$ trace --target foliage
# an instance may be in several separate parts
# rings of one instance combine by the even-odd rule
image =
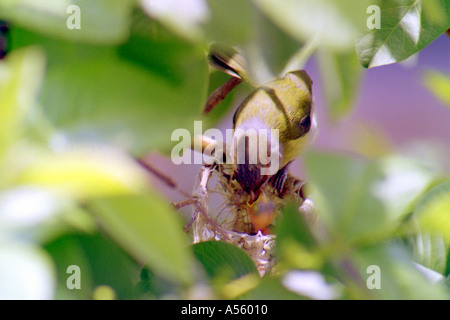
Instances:
[[[259,278],[251,261],[241,249],[219,242],[192,244],[182,228],[184,221],[148,183],[145,171],[131,158],[156,150],[166,154],[172,147],[171,134],[175,128],[191,128],[194,120],[202,119],[210,126],[216,125],[233,105],[232,95],[208,118],[202,118],[201,111],[207,95],[227,77],[209,69],[205,53],[211,41],[238,46],[249,61],[249,72],[255,83],[261,83],[289,69],[302,68],[313,52],[317,59],[331,116],[337,120],[352,110],[353,102],[364,69],[399,62],[419,52],[450,26],[450,0],[381,0],[377,1],[323,0],[232,0],[90,0],[57,1],[43,0],[10,0],[0,2],[0,18],[11,25],[8,37],[9,53],[0,65],[0,298],[34,299],[147,298],[199,298],[300,299],[309,298],[372,299],[449,299],[450,265],[450,187],[444,173],[429,164],[393,154],[374,160],[312,151],[305,156],[306,173],[311,184],[310,191],[319,209],[319,236],[312,232],[293,207],[286,207],[277,229],[278,274]],[[447,104],[449,82],[445,75],[431,71],[424,76],[424,83]],[[69,290],[66,284],[69,265],[78,265],[82,271],[81,290]],[[66,24],[69,4],[81,7],[82,29],[69,30]],[[381,290],[368,290],[366,283],[370,265],[378,265],[382,271]],[[381,8],[381,30],[367,28],[368,7],[374,3]],[[306,290],[302,283],[306,279],[314,283],[314,291]]]

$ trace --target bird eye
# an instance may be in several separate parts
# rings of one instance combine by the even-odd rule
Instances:
[[[300,125],[302,127],[307,131],[310,129],[311,123],[311,119],[310,115],[309,115],[305,117],[301,120]]]

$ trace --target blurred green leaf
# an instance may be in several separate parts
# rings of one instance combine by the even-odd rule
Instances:
[[[202,105],[206,80],[206,66],[204,62],[198,59],[193,60],[188,58],[182,63],[188,63],[190,70],[184,74],[185,78],[179,82],[175,83],[158,75],[147,72],[121,60],[114,56],[106,56],[101,59],[83,63],[73,63],[63,68],[50,69],[42,96],[42,100],[51,119],[58,126],[67,130],[73,135],[80,137],[88,137],[107,140],[139,153],[159,147],[170,151],[170,140],[173,130],[180,128],[192,129],[194,120]],[[67,73],[71,74],[71,78],[67,78]],[[63,111],[59,108],[64,105]]]
[[[147,265],[141,269],[140,274],[140,281],[136,283],[135,290],[136,296],[141,299],[163,299],[168,297],[171,298],[178,297],[179,291],[176,285],[172,282],[159,276],[151,269]]]
[[[437,23],[438,24],[445,24],[447,19],[448,13],[448,11],[446,15],[446,12],[442,10],[442,1],[440,0],[425,0],[427,1],[422,1],[422,3],[423,9],[428,21],[433,21]]]
[[[0,61],[0,156],[3,156],[6,150],[23,131],[24,119],[27,113],[35,104],[44,74],[45,58],[42,51],[37,48],[29,48],[27,49],[17,50],[10,54],[6,61]]]
[[[95,200],[89,203],[89,208],[98,215],[102,226],[108,233],[115,240],[131,255],[141,263],[148,263],[158,274],[172,281],[183,284],[189,284],[194,280],[192,259],[188,244],[188,240],[183,231],[181,223],[177,218],[167,202],[154,195],[127,196],[107,197]]]
[[[447,299],[447,293],[445,288],[442,283],[430,280],[423,272],[423,269],[411,262],[411,257],[405,252],[404,247],[391,243],[387,243],[363,248],[355,253],[356,262],[360,269],[361,276],[365,281],[370,280],[369,277],[374,274],[368,267],[373,265],[379,267],[380,289],[375,289],[369,290],[370,294],[376,299],[422,300]]]
[[[245,297],[245,299],[252,300],[302,300],[307,299],[289,290],[281,283],[279,278],[269,277],[263,277],[256,288],[248,293]]]
[[[125,252],[109,239],[97,233],[91,234],[75,234],[69,233],[51,241],[45,245],[45,249],[52,257],[56,265],[58,278],[56,294],[56,299],[91,299],[96,286],[107,285],[114,289],[117,294],[118,299],[134,299],[134,287],[137,281],[137,276],[139,268],[138,264]],[[76,265],[80,268],[81,278],[81,288],[78,290],[70,290],[66,284],[67,280],[71,274],[67,272],[67,268],[71,265]]]
[[[253,10],[253,20],[251,26],[253,29],[253,35],[249,38],[245,44],[240,45],[239,49],[246,58],[248,73],[253,83],[258,84],[263,84],[273,80],[274,77],[280,77],[284,76],[283,72],[291,71],[304,68],[303,61],[295,61],[288,66],[287,65],[293,55],[306,45],[304,44],[289,35],[282,30],[265,15],[259,10]]]
[[[365,0],[361,1],[341,0],[304,0],[300,1],[292,0],[254,0],[253,3],[261,9],[270,18],[289,34],[300,41],[307,41],[316,40],[322,46],[339,50],[351,48],[360,31],[365,25],[365,11],[371,2]]]
[[[254,25],[255,13],[249,1],[235,0],[222,1],[220,0],[206,0],[210,9],[210,17],[203,26],[204,32],[209,41],[218,41],[222,44],[229,45],[240,45],[251,39],[254,35],[255,31]]]
[[[308,222],[303,214],[298,211],[298,205],[294,204],[290,204],[283,208],[282,213],[278,219],[275,228],[275,232],[277,236],[276,245],[277,258],[279,261],[279,268],[290,268],[313,269],[321,268],[322,262],[322,258],[317,251],[317,242],[311,230],[311,226]]]
[[[356,54],[352,51],[338,53],[323,49],[319,49],[317,56],[318,62],[326,100],[331,118],[338,119],[349,113],[354,105],[356,95],[358,91],[363,69],[360,65]]]
[[[381,0],[380,5],[380,10],[381,25],[380,29],[368,30],[359,40],[356,45],[357,54],[362,65],[367,68],[384,65],[401,61],[416,53],[428,45],[447,29],[450,25],[450,1],[433,1],[433,11],[428,14],[424,12],[431,9],[429,5],[422,6],[423,1],[417,0]],[[437,19],[434,17],[436,10],[446,14],[446,19]],[[439,5],[439,9],[435,8]]]
[[[436,71],[428,71],[424,74],[423,81],[426,87],[437,97],[447,106],[450,107],[450,76],[440,72]]]
[[[446,277],[450,276],[450,249],[449,247],[447,251],[447,255],[446,270],[444,271],[444,275],[448,276]]]
[[[128,0],[98,0],[94,1],[86,0],[56,1],[50,0],[13,0],[0,2],[0,18],[9,21],[14,24],[39,33],[48,36],[71,41],[78,41],[86,43],[105,44],[116,44],[125,40],[128,34],[129,21],[129,17],[132,1]],[[69,29],[67,25],[71,23],[73,15],[76,11],[73,11],[73,4],[79,8],[80,18],[80,29]]]
[[[215,241],[210,241],[206,242],[195,243],[192,247],[193,247],[194,254],[197,259],[203,266],[207,274],[212,278],[221,277],[225,277],[230,280],[239,278],[250,273],[253,274],[257,274],[257,270],[255,264],[243,250],[234,245],[223,242]]]
[[[282,245],[283,242],[289,240],[287,239],[293,240],[304,245],[309,248],[313,248],[317,244],[304,215],[298,211],[298,205],[294,204],[289,204],[284,208],[281,216],[277,219],[277,223],[275,227],[275,232],[277,235],[277,245]]]
[[[425,195],[424,194],[418,202],[416,207],[414,213],[418,220],[420,227],[425,231],[444,237],[445,240],[449,245],[450,241],[450,181],[448,180],[430,189]]]
[[[82,140],[108,142],[139,154],[158,148],[163,151],[171,150],[173,146],[170,141],[172,132],[179,128],[193,129],[193,121],[199,119],[206,96],[208,76],[207,63],[201,48],[190,44],[165,32],[158,32],[154,35],[150,34],[143,38],[135,37],[117,51],[114,47],[79,45],[56,40],[48,41],[37,35],[19,29],[12,35],[21,39],[15,46],[23,46],[38,43],[42,45],[49,57],[47,74],[40,98],[45,113],[51,124],[68,136],[70,140],[78,141]],[[142,54],[136,55],[136,46],[140,47]],[[155,41],[159,34],[162,41]]]
[[[415,236],[414,247],[414,260],[426,267],[436,271],[442,274],[445,272],[447,259],[447,248],[444,241],[443,237],[434,235],[432,236],[427,233],[423,233]]]
[[[145,12],[152,18],[158,21],[163,25],[176,34],[192,42],[203,43],[210,41],[219,41],[223,44],[232,45],[242,44],[253,36],[253,14],[251,5],[248,1],[234,0],[223,1],[217,0],[140,0],[141,5]]]
[[[334,231],[351,241],[359,239],[372,241],[379,237],[384,238],[392,234],[410,208],[412,202],[428,185],[436,174],[419,163],[400,158],[387,158],[378,162],[370,162],[352,157],[319,153],[308,153],[305,158],[309,177],[314,186],[314,191],[318,193],[317,202],[320,213],[319,218],[325,222],[329,229]]]
[[[77,199],[81,199],[109,195],[133,193],[137,193],[147,189],[148,184],[141,170],[132,158],[117,150],[100,145],[78,145],[64,152],[54,153],[49,153],[37,158],[17,176],[15,183],[21,185],[34,185],[48,188],[52,188],[57,191]]]

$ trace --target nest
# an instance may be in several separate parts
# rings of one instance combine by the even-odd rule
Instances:
[[[255,230],[249,218],[248,206],[249,194],[242,189],[237,181],[233,179],[232,168],[224,164],[204,164],[201,169],[194,188],[193,195],[195,200],[193,216],[189,225],[193,225],[193,239],[194,243],[214,240],[228,242],[241,248],[248,254],[255,264],[261,277],[273,271],[273,267],[275,263],[275,242],[276,236],[272,234],[264,234],[259,230]],[[263,186],[263,191],[274,205],[275,209],[274,223],[282,208],[287,202],[298,202],[300,212],[313,217],[313,210],[311,210],[311,202],[305,201],[302,196],[302,187],[305,182],[288,174],[284,184],[283,192],[278,192],[269,182]],[[210,207],[210,199],[212,194],[219,194],[223,201],[216,209]],[[215,182],[214,187],[207,186]]]

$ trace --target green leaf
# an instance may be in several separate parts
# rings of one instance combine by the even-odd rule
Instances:
[[[0,155],[3,155],[6,150],[23,131],[24,118],[26,117],[28,111],[35,105],[44,74],[45,58],[42,51],[36,48],[28,48],[13,52],[9,55],[7,60],[0,62]]]
[[[208,19],[210,12],[205,0],[140,0],[141,7],[149,16],[156,20],[157,20],[170,30],[181,36],[193,41],[197,41],[202,39],[202,31],[200,26],[204,21]]]
[[[45,245],[45,250],[51,255],[56,266],[58,278],[55,299],[92,299],[94,290],[97,286],[104,285],[110,286],[116,293],[118,299],[134,299],[134,288],[136,281],[136,275],[139,269],[139,265],[124,251],[108,238],[98,233],[91,234],[66,234],[50,242]],[[67,268],[71,265],[77,265],[80,269],[81,276],[80,278],[81,288],[78,290],[70,290],[67,286],[67,279],[71,274],[67,272]]]
[[[218,41],[223,44],[232,45],[242,44],[252,37],[254,31],[252,27],[252,19],[253,14],[251,5],[248,1],[234,0],[223,1],[219,0],[139,0],[143,9],[149,16],[157,21],[176,34],[192,42],[202,43]]]
[[[8,21],[16,25],[48,36],[71,41],[78,41],[86,43],[101,44],[115,44],[124,41],[128,35],[129,17],[132,2],[128,0],[99,0],[95,1],[85,0],[61,1],[45,0],[37,1],[31,0],[12,0],[0,2],[0,18]],[[71,29],[67,27],[76,17],[71,5],[76,5],[79,9],[80,25],[80,29]]]
[[[297,204],[290,204],[283,208],[282,213],[278,219],[275,228],[275,232],[277,236],[276,241],[276,246],[277,258],[280,264],[280,268],[286,268],[315,269],[319,268],[322,264],[322,258],[317,251],[317,245],[316,240],[311,230],[311,225],[303,214],[299,212]]]
[[[40,98],[45,114],[53,125],[71,140],[105,141],[137,153],[143,153],[158,148],[165,151],[172,149],[171,135],[174,130],[180,128],[193,129],[193,120],[198,120],[205,100],[208,77],[208,66],[201,48],[189,44],[167,33],[159,32],[141,37],[135,36],[117,52],[116,48],[73,44],[55,40],[51,41],[43,37],[15,28],[13,36],[21,40],[15,45],[20,46],[38,43],[43,46],[48,55],[49,60],[47,74]],[[138,45],[140,54],[136,53]]]
[[[443,284],[431,279],[429,276],[431,272],[427,272],[425,268],[411,262],[411,258],[407,253],[402,246],[391,243],[385,243],[363,248],[355,253],[355,263],[359,267],[361,276],[364,281],[364,286],[368,283],[373,283],[375,272],[367,268],[370,266],[375,266],[379,267],[379,271],[380,289],[374,289],[370,290],[370,294],[375,299],[388,299],[405,300],[410,299],[415,300],[432,299],[447,299],[447,294]]]
[[[148,184],[142,170],[132,158],[117,150],[99,145],[78,145],[63,152],[55,153],[48,153],[34,157],[32,162],[17,175],[13,182],[19,185],[30,185],[49,188],[61,194],[78,199],[83,199],[109,195],[138,193],[148,189]]]
[[[189,284],[193,281],[193,266],[188,245],[188,240],[183,231],[182,225],[169,205],[159,197],[151,195],[127,196],[107,197],[92,201],[88,205],[98,216],[102,226],[108,233],[119,244],[131,255],[141,263],[146,263],[161,276],[176,283]]]
[[[255,264],[243,250],[231,244],[215,241],[209,241],[207,242],[202,242],[192,245],[194,254],[197,259],[203,266],[207,274],[212,278],[221,277],[225,277],[230,280],[238,278],[248,274],[257,274],[257,270]]]
[[[450,76],[440,72],[436,71],[427,71],[423,77],[423,82],[428,89],[437,97],[448,107],[450,108]]]
[[[447,288],[448,291],[450,291],[450,276],[446,276],[448,277],[445,279],[445,284]]]
[[[414,260],[419,263],[425,267],[429,268],[438,272],[444,274],[446,269],[447,257],[448,250],[443,237],[435,235],[431,235],[427,232],[422,232],[410,238],[410,242],[413,248]]]
[[[450,2],[446,1],[438,2],[434,1],[434,6],[439,6],[439,11],[445,13],[447,17],[446,19],[430,19],[430,15],[434,15],[434,13],[426,14],[425,11],[430,10],[429,6],[422,6],[422,1],[418,0],[381,0],[380,7],[381,28],[370,30],[360,38],[356,46],[357,54],[362,65],[367,68],[384,65],[401,61],[418,52],[424,48],[446,30],[450,25]]]
[[[281,245],[285,241],[292,240],[302,244],[309,248],[316,246],[316,241],[312,233],[304,215],[298,211],[298,206],[294,204],[290,204],[284,208],[282,213],[277,221],[275,230],[277,237],[277,245]]]
[[[348,240],[374,241],[378,237],[385,238],[389,236],[401,222],[407,213],[413,200],[424,190],[435,177],[435,173],[422,164],[406,159],[393,157],[384,159],[377,162],[370,162],[345,156],[319,153],[308,153],[305,158],[309,177],[314,186],[313,193],[317,199],[317,203],[320,212],[318,218],[324,221],[330,230],[334,230]]]
[[[105,57],[102,61],[95,61],[79,64],[75,63],[63,69],[54,69],[49,71],[42,99],[52,120],[60,127],[67,129],[71,135],[81,137],[89,135],[114,142],[138,153],[159,147],[169,149],[168,142],[174,129],[181,128],[191,128],[200,106],[204,93],[204,80],[199,78],[187,79],[177,84],[168,82],[160,76],[146,72],[122,61],[114,57]],[[205,71],[205,65],[197,64],[198,68],[191,74],[200,76]],[[57,107],[62,104],[66,105],[63,112],[58,112]],[[67,73],[72,75],[69,79]],[[191,61],[194,68],[195,62]]]
[[[433,21],[439,24],[445,24],[447,19],[448,19],[447,16],[446,12],[442,10],[442,1],[440,0],[425,0],[427,1],[422,1],[422,3],[423,9],[428,21]]]
[[[414,212],[422,229],[431,233],[443,236],[448,245],[450,242],[450,181],[448,180],[430,189],[425,195],[424,194],[418,202]]]
[[[257,287],[246,295],[244,299],[253,300],[305,300],[306,298],[295,293],[289,290],[280,282],[280,278],[268,277],[262,278]]]
[[[360,65],[356,55],[353,51],[338,53],[325,49],[320,49],[317,54],[321,77],[324,89],[326,101],[331,115],[335,120],[348,114],[354,105],[355,99],[361,79],[363,69]]]
[[[339,50],[351,48],[354,44],[354,41],[365,24],[365,15],[366,9],[370,3],[369,1],[333,0],[304,0],[300,1],[292,0],[254,0],[253,3],[257,6],[282,29],[292,36],[300,41],[309,41],[314,40],[318,41],[319,45]]]
[[[286,72],[304,68],[303,61],[294,60],[294,62],[286,66],[293,55],[297,53],[300,49],[305,47],[303,44],[283,31],[259,10],[254,10],[253,19],[251,26],[254,30],[253,35],[245,44],[240,45],[239,49],[246,58],[247,67],[249,76],[254,84],[263,84],[273,80],[274,77],[284,77],[283,72]]]
[[[206,0],[210,9],[210,15],[208,19],[202,26],[207,39],[210,41],[219,42],[226,45],[240,45],[251,39],[255,35],[254,22],[254,18],[255,12],[249,1],[233,0],[224,1],[218,0]]]

